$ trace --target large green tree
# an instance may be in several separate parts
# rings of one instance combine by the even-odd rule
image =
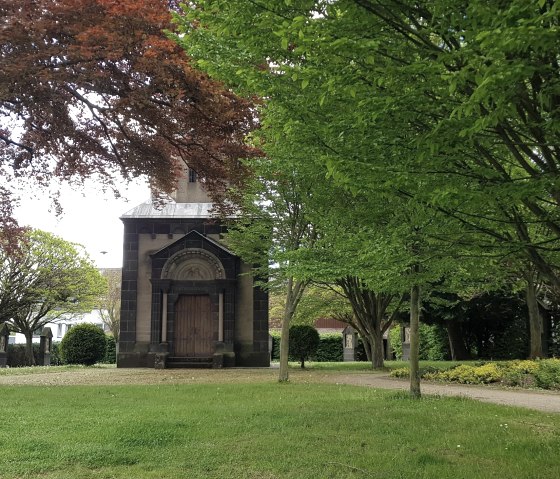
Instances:
[[[66,241],[52,234],[38,230],[30,230],[21,239],[17,249],[5,248],[2,242],[0,246],[0,321],[7,321],[13,331],[24,334],[26,339],[26,351],[29,364],[34,365],[32,345],[33,333],[48,323],[53,323],[74,314],[90,311],[95,307],[98,297],[106,286],[104,279],[90,261],[80,246]]]
[[[459,183],[450,168],[437,172],[433,161],[423,163],[427,148],[418,144],[422,133],[437,120],[437,114],[426,114],[434,99],[419,94],[417,85],[403,86],[410,75],[420,78],[413,65],[408,70],[389,65],[389,59],[403,57],[411,53],[405,42],[396,35],[386,37],[386,44],[372,35],[386,35],[378,21],[353,2],[299,2],[201,1],[190,3],[186,19],[179,20],[185,35],[178,39],[189,51],[199,66],[242,93],[262,96],[260,145],[273,161],[279,149],[294,162],[306,163],[319,172],[323,188],[332,188],[325,178],[328,174],[337,186],[359,198],[365,197],[369,212],[343,197],[343,206],[332,215],[326,210],[319,234],[324,245],[342,257],[329,262],[337,271],[322,268],[322,274],[332,274],[330,279],[341,279],[353,274],[373,291],[387,293],[411,291],[411,320],[413,332],[418,322],[421,286],[428,287],[458,266],[446,246],[455,244],[461,220],[446,212],[437,201],[452,195]],[[345,242],[333,241],[328,221],[335,226],[339,218],[351,218]],[[307,264],[304,272],[300,256],[295,265],[298,278],[311,278],[317,270]],[[307,203],[321,204],[322,192],[317,190],[306,198]],[[418,395],[417,374],[413,370],[413,395]],[[437,159],[449,161],[449,154],[436,151]]]
[[[295,276],[290,255],[295,251],[312,248],[316,238],[316,232],[308,213],[307,196],[311,194],[318,179],[316,174],[311,168],[303,169],[297,167],[309,165],[296,165],[288,156],[279,151],[271,157],[271,161],[260,158],[251,160],[250,164],[254,176],[247,184],[237,217],[231,226],[226,239],[228,244],[246,263],[255,265],[253,273],[257,278],[265,279],[261,286],[283,293],[285,299],[281,322],[282,332],[280,351],[280,360],[279,381],[288,381],[289,327],[309,281]]]
[[[192,34],[183,39],[201,66],[243,92],[252,91],[289,112],[282,131],[286,140],[315,145],[315,156],[325,163],[337,181],[352,190],[370,190],[369,185],[381,183],[466,225],[465,235],[499,257],[521,257],[534,266],[552,289],[558,291],[558,167],[559,106],[558,43],[558,7],[556,2],[515,0],[427,1],[342,0],[332,1],[234,1],[210,0],[191,2],[185,30]]]

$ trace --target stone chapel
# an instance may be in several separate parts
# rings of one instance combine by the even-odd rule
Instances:
[[[191,170],[181,181],[171,200],[161,208],[156,208],[151,201],[141,204],[122,215],[124,230],[120,333],[117,367],[151,367],[160,368],[183,367],[226,367],[241,366],[264,367],[270,365],[268,341],[268,293],[255,285],[248,266],[224,246],[221,241],[225,228],[218,220],[212,217],[212,204],[195,172]]]

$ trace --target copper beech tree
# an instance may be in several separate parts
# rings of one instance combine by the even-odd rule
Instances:
[[[236,159],[252,154],[242,140],[255,124],[250,102],[239,98],[192,67],[183,49],[167,37],[166,31],[173,28],[168,1],[161,0],[0,0],[0,174],[1,226],[12,225],[10,211],[14,195],[11,185],[14,178],[32,179],[40,186],[48,186],[54,177],[72,183],[93,176],[100,178],[109,187],[115,187],[117,178],[130,179],[144,174],[149,176],[154,191],[171,191],[184,162],[195,169],[217,196],[227,180],[234,183],[245,175]]]

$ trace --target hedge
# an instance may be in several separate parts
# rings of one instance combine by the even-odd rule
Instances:
[[[102,362],[108,364],[116,364],[116,343],[114,337],[111,335],[106,335],[106,349],[105,356]]]
[[[26,359],[26,344],[9,344],[7,350],[7,365],[10,367],[22,367],[29,366]],[[52,342],[50,364],[54,366],[62,364],[59,354],[59,343]],[[39,364],[39,343],[33,343],[33,352],[35,359],[35,363]]]
[[[343,360],[343,346],[342,335],[339,333],[327,333],[320,335],[320,342],[313,360],[320,362],[338,362]]]
[[[343,362],[343,342],[341,333],[324,333],[320,335],[320,341],[316,353],[311,359],[312,361],[323,362]],[[271,331],[270,335],[272,336],[272,349],[271,360],[279,360],[280,352],[280,339],[281,335],[279,331]],[[356,361],[366,361],[367,359],[361,338],[359,338],[356,354]],[[290,357],[290,361],[296,361],[299,359]]]

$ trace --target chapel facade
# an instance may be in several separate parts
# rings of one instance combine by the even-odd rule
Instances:
[[[182,367],[265,367],[270,365],[268,319],[268,293],[255,285],[249,266],[231,252],[221,241],[226,230],[225,226],[212,216],[212,204],[203,186],[193,171],[189,171],[168,203],[157,209],[150,200],[123,214],[124,232],[120,330],[117,367],[152,367],[159,368]]]

